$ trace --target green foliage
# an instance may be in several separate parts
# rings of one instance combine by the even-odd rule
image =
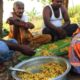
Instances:
[[[72,22],[80,23],[80,5],[77,5],[77,6],[69,8],[68,11],[69,15],[72,20]]]
[[[32,11],[28,12],[26,12],[29,17],[29,21],[30,21],[35,17],[37,16],[37,10],[36,12],[35,8],[33,8]]]
[[[36,33],[36,34],[40,33],[43,26],[43,22],[42,18],[35,18],[37,19],[33,19],[31,22],[35,25],[35,28],[31,30],[33,32],[31,33]]]
[[[3,29],[7,29],[5,30],[10,31],[9,29],[9,26],[5,21],[3,24]]]
[[[68,10],[70,18],[71,17],[76,15],[74,14],[80,14],[80,5],[77,5],[77,6],[69,8]]]
[[[51,3],[51,0],[40,0],[40,2],[44,5],[48,3]]]

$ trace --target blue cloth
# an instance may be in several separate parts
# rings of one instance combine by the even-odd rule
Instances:
[[[0,41],[0,63],[1,63],[11,58],[14,52],[14,51],[9,49],[7,45],[4,41]],[[14,39],[12,39],[7,41],[11,42],[16,43],[18,42]]]

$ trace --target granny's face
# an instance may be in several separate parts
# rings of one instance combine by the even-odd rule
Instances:
[[[14,8],[14,13],[17,15],[15,16],[22,17],[24,10],[24,6],[23,5],[19,5]]]
[[[63,0],[52,0],[53,5],[57,8],[61,7],[62,3],[63,5]]]

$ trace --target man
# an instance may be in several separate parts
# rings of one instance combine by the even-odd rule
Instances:
[[[23,13],[24,11],[24,4],[22,2],[18,1],[14,3],[13,8],[12,17],[8,18],[7,22],[10,26],[10,32],[9,36],[12,38],[14,38],[21,44],[26,44],[30,43],[30,47],[31,46],[35,44],[37,45],[38,43],[40,45],[41,44],[49,42],[51,40],[51,36],[49,35],[40,35],[36,37],[34,37],[30,31],[29,30],[29,29],[33,29],[34,27],[34,25],[32,23],[28,22],[28,18],[26,16],[25,17]]]
[[[23,14],[24,10],[24,4],[22,2],[18,1],[14,3],[13,6],[13,12],[12,12],[10,17],[8,18],[7,23],[9,23],[10,27],[10,31],[9,36],[11,38],[15,38],[18,42],[22,44],[22,43],[26,43],[25,42],[26,37],[28,39],[30,36],[32,38],[33,37],[31,33],[30,33],[28,29],[30,29],[34,28],[34,25],[32,23],[28,22],[28,17]],[[25,36],[28,35],[29,34],[29,36]],[[27,40],[26,42],[28,42]]]
[[[44,7],[43,12],[43,18],[45,27],[43,29],[43,34],[51,34],[53,38],[53,40],[56,40],[65,38],[67,36],[72,36],[73,32],[76,31],[77,27],[78,28],[77,24],[70,24],[70,21],[67,10],[66,9],[62,4],[63,4],[63,0],[52,0],[52,4],[48,5],[49,6]]]

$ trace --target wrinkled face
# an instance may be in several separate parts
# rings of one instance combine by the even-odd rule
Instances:
[[[15,16],[22,17],[24,10],[24,5],[17,5],[17,7],[16,5],[14,9],[13,7],[14,13],[17,15]]]
[[[52,0],[53,5],[57,8],[61,7],[62,3],[63,5],[63,0]]]

